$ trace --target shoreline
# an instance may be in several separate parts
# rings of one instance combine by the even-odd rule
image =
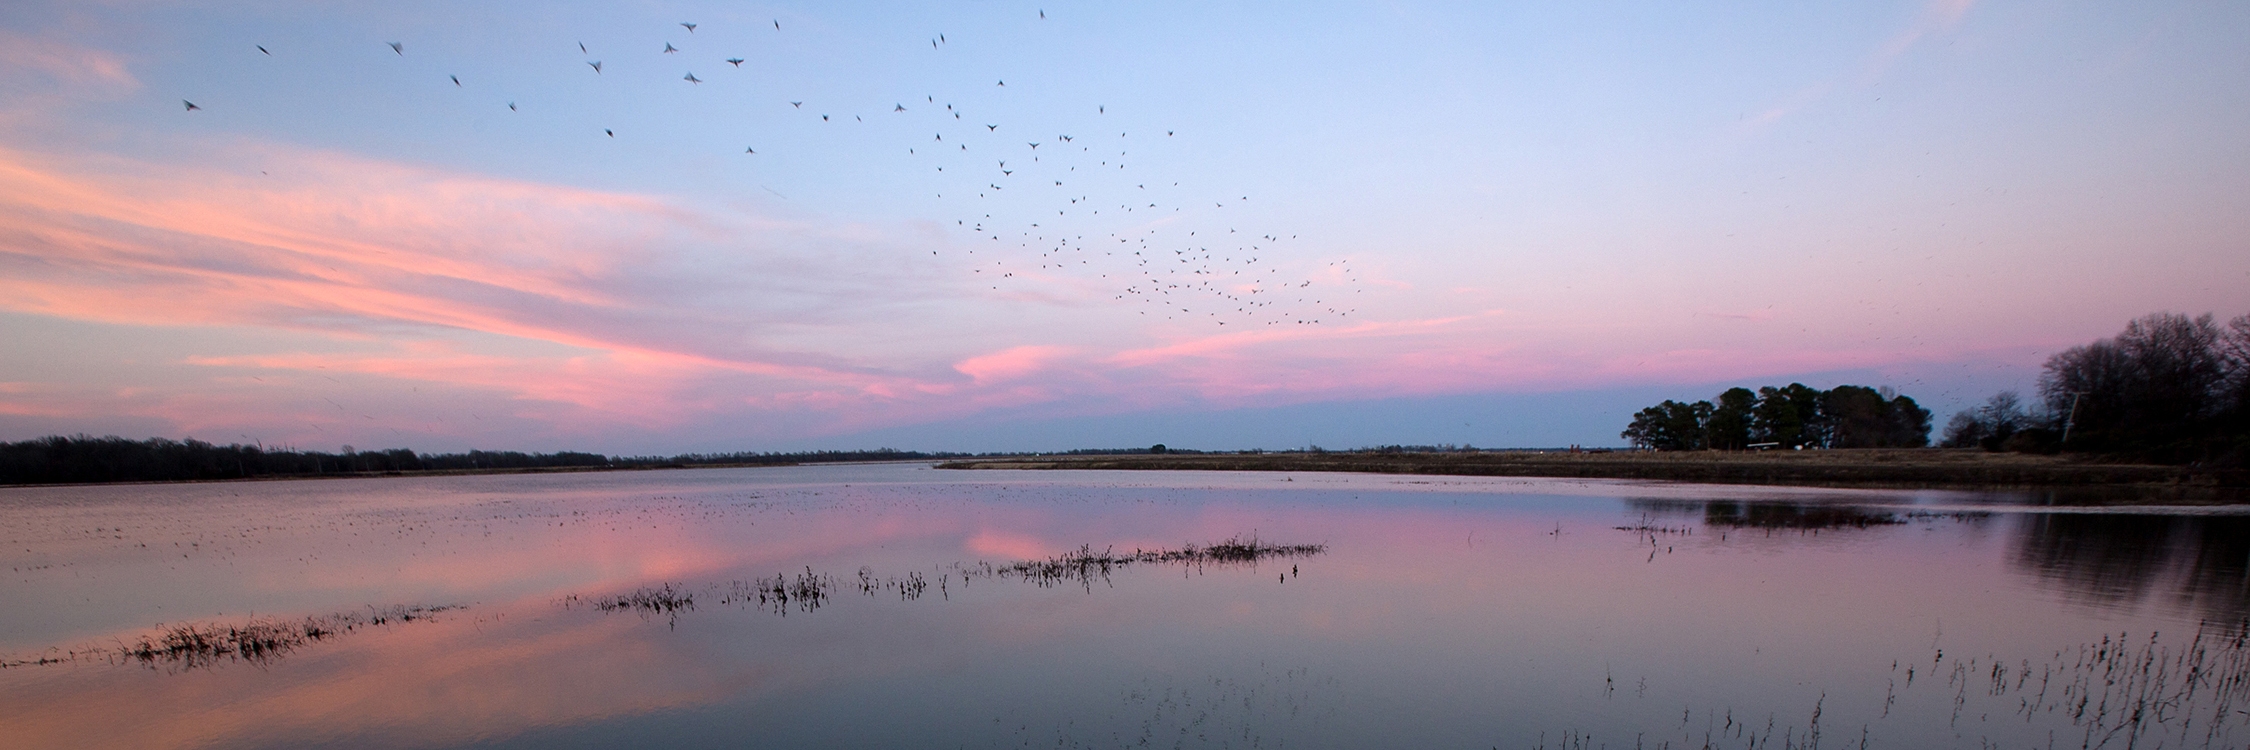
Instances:
[[[590,473],[711,469],[768,468],[841,465],[866,465],[908,463],[936,463],[945,459],[925,458],[869,461],[770,462],[710,464],[663,464],[612,466],[573,466],[369,471],[359,472],[332,472],[312,474],[276,474],[228,478],[157,480],[128,480],[92,482],[0,484],[0,491],[35,488],[52,488],[262,482],[331,480],[375,478],[402,478],[528,474]]]
[[[962,470],[1139,470],[1313,472],[1647,480],[1721,484],[1897,489],[2126,491],[2178,495],[2183,499],[2225,502],[2250,502],[2250,477],[2240,470],[2146,464],[2102,463],[2078,458],[1939,449],[1859,449],[1843,450],[1748,452],[1636,452],[1492,451],[1447,453],[1309,452],[1242,454],[1161,454],[1073,457],[1039,456],[941,461],[936,468]]]

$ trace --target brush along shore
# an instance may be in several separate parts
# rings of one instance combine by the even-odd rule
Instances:
[[[1902,488],[2102,488],[2168,490],[2180,498],[2229,502],[2250,501],[2243,493],[2250,480],[2241,470],[2146,464],[2106,463],[2068,455],[2054,456],[1939,449],[1866,449],[1862,450],[1618,452],[1514,451],[1395,452],[1279,452],[1236,454],[1151,454],[1059,457],[1053,456],[959,460],[936,464],[945,469],[1191,470],[1220,471],[1327,472],[1656,480],[1727,484]]]

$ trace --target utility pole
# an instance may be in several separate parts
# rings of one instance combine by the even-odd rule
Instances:
[[[2065,429],[2058,445],[2066,444],[2075,420],[2075,415],[2079,405],[2080,400],[2087,392],[2072,392],[2074,399],[2069,413],[2066,417]]]

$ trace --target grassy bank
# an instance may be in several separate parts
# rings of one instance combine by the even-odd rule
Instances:
[[[944,462],[939,469],[1011,469],[1288,471],[1661,480],[1729,484],[1904,488],[2077,488],[2166,489],[2194,494],[2235,495],[2250,482],[2242,472],[2181,466],[2105,463],[2071,457],[1933,449],[1871,449],[1755,452],[1720,451],[1572,453],[1559,451],[1389,452],[1290,452],[1286,453],[995,458]]]

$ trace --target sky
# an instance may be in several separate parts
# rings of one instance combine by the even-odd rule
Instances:
[[[2153,312],[2250,314],[2250,15],[2250,5],[2220,2],[1244,3],[108,2],[17,0],[0,9],[0,440],[80,433],[288,445],[654,453],[874,448],[987,451],[1166,445],[1210,449],[1457,443],[1487,447],[1612,445],[1636,408],[1740,385],[1891,386],[1945,416],[2005,388],[2033,393],[2045,358]]]

